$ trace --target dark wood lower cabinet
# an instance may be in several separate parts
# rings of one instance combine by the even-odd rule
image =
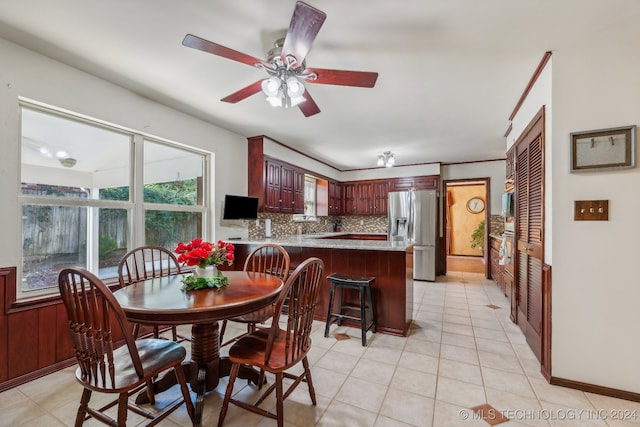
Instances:
[[[317,257],[323,260],[325,267],[325,277],[333,273],[340,273],[357,276],[374,276],[375,280],[372,285],[372,293],[374,301],[377,331],[390,334],[406,336],[412,319],[413,299],[412,261],[407,257],[412,255],[402,251],[390,251],[314,248],[294,246],[284,246],[290,255],[292,269],[308,257]],[[319,301],[315,315],[316,320],[325,321],[328,308],[328,303],[330,288],[330,283],[325,280],[321,286]],[[258,243],[254,244],[235,244],[236,249],[235,253],[236,259],[233,268],[241,269],[248,254]],[[347,297],[347,302],[356,302],[357,293]]]

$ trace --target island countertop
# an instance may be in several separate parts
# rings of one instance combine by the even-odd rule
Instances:
[[[340,236],[346,236],[355,234],[363,236],[369,235],[374,236],[380,236],[380,233],[360,233],[338,232],[320,233],[283,236],[285,237],[259,238],[227,239],[229,242],[235,244],[250,244],[275,243],[284,246],[294,246],[308,248],[349,249],[384,251],[396,251],[405,252],[412,249],[413,244],[403,241],[376,240],[366,239],[356,239],[350,238],[340,239]]]
[[[376,330],[380,332],[407,336],[412,321],[413,303],[413,245],[405,242],[378,240],[387,237],[383,234],[342,232],[344,233],[323,233],[308,235],[296,235],[266,239],[250,239],[228,240],[235,245],[235,260],[232,266],[224,267],[230,269],[242,269],[247,258],[252,250],[264,243],[275,243],[284,247],[290,257],[290,269],[293,269],[309,257],[318,257],[324,262],[325,276],[337,273],[360,277],[376,277],[371,287],[374,303]],[[323,279],[314,316],[318,321],[326,321],[330,295],[330,282]],[[356,293],[345,292],[345,305],[355,305],[359,303]],[[349,326],[359,327],[359,323],[345,320]]]

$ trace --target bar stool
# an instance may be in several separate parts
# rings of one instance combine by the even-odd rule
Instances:
[[[362,345],[366,347],[366,332],[371,329],[374,334],[376,332],[373,302],[370,285],[375,279],[375,277],[358,277],[350,276],[338,273],[335,273],[328,276],[327,278],[331,284],[330,296],[324,336],[328,338],[330,325],[337,320],[338,325],[342,325],[342,320],[349,320],[356,321],[360,323],[362,339]],[[354,289],[359,291],[359,306],[343,304],[343,293],[344,289]],[[338,293],[338,305],[336,313],[333,312],[333,302],[336,289]],[[360,317],[349,316],[343,313],[345,311],[359,311]],[[370,323],[366,323],[366,312],[369,311]]]

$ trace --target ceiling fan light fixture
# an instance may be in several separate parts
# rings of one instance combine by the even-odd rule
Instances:
[[[287,77],[286,83],[288,96],[293,99],[302,97],[304,93],[305,89],[304,85],[294,76]]]
[[[381,167],[385,165],[385,162],[384,155],[378,155],[377,166]]]
[[[267,79],[263,80],[261,84],[262,90],[267,97],[281,97],[281,81],[276,76],[272,76]]]
[[[271,106],[276,107],[281,107],[283,106],[282,99],[281,97],[275,96],[267,96],[266,100],[268,101]]]

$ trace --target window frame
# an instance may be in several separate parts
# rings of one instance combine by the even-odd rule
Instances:
[[[37,205],[87,208],[90,215],[92,208],[126,209],[128,233],[127,240],[127,250],[145,245],[145,212],[157,210],[180,212],[195,212],[201,214],[202,236],[209,236],[212,226],[211,199],[213,190],[211,186],[212,162],[213,153],[209,152],[142,132],[137,131],[34,101],[21,98],[19,102],[19,125],[20,144],[22,144],[23,110],[29,109],[60,118],[102,128],[129,136],[129,177],[127,183],[129,187],[129,200],[103,200],[95,198],[77,198],[62,196],[47,196],[25,195],[19,187],[17,208],[20,213],[18,227],[20,236],[23,236],[22,212],[25,205]],[[164,145],[186,151],[202,157],[202,199],[200,204],[192,205],[182,205],[144,202],[144,141]],[[17,266],[16,289],[16,303],[20,304],[27,301],[39,302],[57,296],[59,291],[56,286],[33,290],[22,290],[22,283],[24,260],[24,249],[21,244],[19,265]],[[97,253],[98,241],[90,236],[87,231],[87,268],[97,261]],[[109,278],[104,281],[109,284],[117,282],[117,278]],[[22,171],[22,154],[19,154],[20,171]],[[93,262],[89,257],[89,253],[95,253]],[[22,187],[22,178],[19,178],[18,186]],[[89,249],[90,244],[93,248]]]

